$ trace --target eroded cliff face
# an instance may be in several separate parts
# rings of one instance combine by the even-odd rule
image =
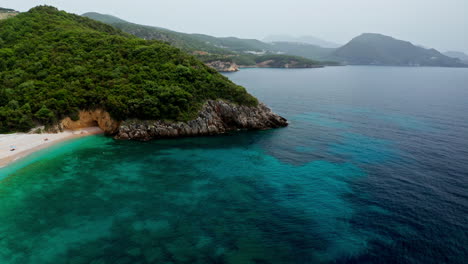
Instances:
[[[65,129],[70,129],[72,130],[89,127],[98,126],[107,134],[114,134],[118,132],[119,128],[121,122],[112,119],[109,113],[100,109],[89,111],[79,111],[79,120],[75,121],[71,120],[71,118],[67,117],[61,121],[61,126]]]
[[[79,111],[79,120],[74,121],[69,118],[63,119],[60,124],[61,128],[74,130],[84,128],[96,126],[100,127],[106,134],[113,135],[117,139],[147,141],[153,139],[215,135],[238,130],[263,130],[288,126],[287,120],[271,111],[268,107],[261,103],[257,106],[253,107],[238,105],[219,100],[218,101],[210,100],[203,107],[196,119],[186,122],[171,122],[159,120],[137,120],[117,121],[111,118],[109,113],[100,109],[89,111]]]
[[[234,72],[239,71],[239,67],[236,63],[232,62],[218,61],[211,61],[213,62],[209,62],[205,63],[206,65],[215,69],[219,72]]]
[[[268,107],[261,103],[255,107],[241,106],[221,101],[208,101],[200,112],[196,119],[186,122],[145,121],[137,120],[131,120],[122,122],[115,138],[120,139],[145,141],[158,138],[170,138],[196,136],[214,135],[237,130],[261,130],[288,126],[287,120],[271,111]]]

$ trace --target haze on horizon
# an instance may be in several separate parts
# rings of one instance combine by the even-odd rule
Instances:
[[[311,35],[328,41],[344,44],[361,33],[379,33],[400,39],[410,41],[414,44],[437,49],[442,52],[450,50],[462,51],[468,54],[468,35],[465,31],[468,26],[468,1],[464,0],[352,0],[303,0],[273,1],[259,0],[253,1],[243,0],[231,1],[209,0],[166,0],[162,1],[140,0],[83,0],[79,1],[61,0],[1,0],[0,6],[14,9],[24,12],[37,5],[51,5],[71,13],[82,14],[86,12],[96,12],[113,15],[134,23],[162,27],[181,32],[206,34],[220,37],[230,36],[261,39],[269,35],[286,34],[297,36]]]

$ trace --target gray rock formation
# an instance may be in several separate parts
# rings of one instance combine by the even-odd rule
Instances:
[[[287,120],[271,111],[268,107],[261,103],[255,107],[242,106],[222,101],[208,101],[200,112],[196,119],[186,122],[147,121],[135,120],[128,120],[121,123],[115,138],[119,139],[136,140],[145,141],[158,138],[168,138],[183,137],[200,136],[220,134],[230,131],[243,130],[262,130],[274,128],[284,127],[288,125]]]
[[[219,61],[213,61],[205,63],[208,66],[213,68],[219,72],[234,72],[239,71],[239,68],[237,64],[233,62]]]

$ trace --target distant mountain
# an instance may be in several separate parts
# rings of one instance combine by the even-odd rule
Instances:
[[[113,16],[92,12],[83,14],[83,16],[109,24],[128,33],[144,39],[153,39],[163,41],[194,55],[211,67],[213,67],[219,71],[234,71],[238,69],[238,65],[246,67],[267,67],[290,68],[311,68],[320,66],[319,62],[308,59],[295,56],[291,56],[282,51],[278,50],[272,44],[253,39],[244,39],[232,37],[217,37],[201,34],[190,34],[178,32],[163,28],[157,27],[134,24]]]
[[[464,67],[468,66],[460,62],[460,60],[446,56],[434,49],[427,49],[416,46],[409,42],[396,39],[385,35],[369,33],[365,33],[353,39],[348,43],[342,47],[334,51],[328,58],[332,60],[336,60],[353,65],[378,65],[401,66],[431,66],[454,67]]]
[[[167,42],[177,47],[187,51],[193,51],[214,53],[231,54],[237,52],[263,52],[269,49],[269,44],[253,39],[243,39],[232,37],[228,37],[220,38],[202,34],[190,34],[173,31],[165,28],[135,24],[113,16],[92,12],[81,15],[83,16],[112,25],[128,33],[144,39],[156,39]]]
[[[332,48],[326,48],[319,46],[305,43],[291,42],[272,42],[270,48],[274,51],[303,57],[315,60],[321,60],[331,55],[336,49]]]
[[[321,39],[313,36],[303,36],[297,37],[285,34],[281,34],[279,35],[270,35],[263,39],[264,42],[287,42],[300,43],[304,43],[313,45],[325,48],[337,48],[343,45],[339,44]]]
[[[96,12],[89,12],[82,15],[83,16],[96,20],[100,21],[107,24],[120,23],[129,23],[129,22],[114,16],[105,14],[101,14]]]
[[[449,57],[456,58],[460,59],[463,63],[468,64],[468,55],[462,52],[454,51],[446,51],[448,52],[444,52],[444,56],[445,55]]]
[[[17,12],[13,9],[12,9],[0,7],[0,12]]]
[[[290,67],[316,67],[321,64],[326,65],[348,64],[353,65],[380,65],[403,66],[431,66],[454,67],[468,67],[462,60],[445,55],[434,49],[428,49],[414,45],[409,42],[395,39],[386,35],[366,33],[355,38],[345,45],[339,48],[327,48],[317,45],[296,41],[305,39],[294,38],[295,42],[279,41],[268,43],[253,39],[244,39],[232,37],[216,37],[200,34],[190,34],[178,32],[163,28],[134,24],[113,16],[96,13],[87,13],[84,16],[109,24],[135,36],[145,39],[154,39],[166,42],[196,56],[201,60],[220,71],[229,70],[237,70],[238,65],[246,67],[254,67],[258,65],[283,68]],[[272,40],[278,37],[272,36],[265,40]],[[268,58],[268,64],[260,60]],[[289,39],[282,35],[281,39]]]
[[[19,12],[12,9],[6,8],[4,8],[0,7],[0,20],[12,17],[17,15],[18,13],[19,15]]]

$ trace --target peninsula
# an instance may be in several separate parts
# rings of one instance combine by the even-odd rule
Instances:
[[[269,129],[287,126],[287,121],[274,113],[240,86],[235,84],[188,53],[160,41],[140,39],[113,27],[91,19],[67,13],[48,6],[40,6],[11,18],[0,21],[0,79],[4,80],[0,90],[0,133],[28,132],[36,130],[45,133],[80,129],[97,126],[109,135],[121,139],[148,140],[156,138],[213,135],[242,129],[249,130]]]

